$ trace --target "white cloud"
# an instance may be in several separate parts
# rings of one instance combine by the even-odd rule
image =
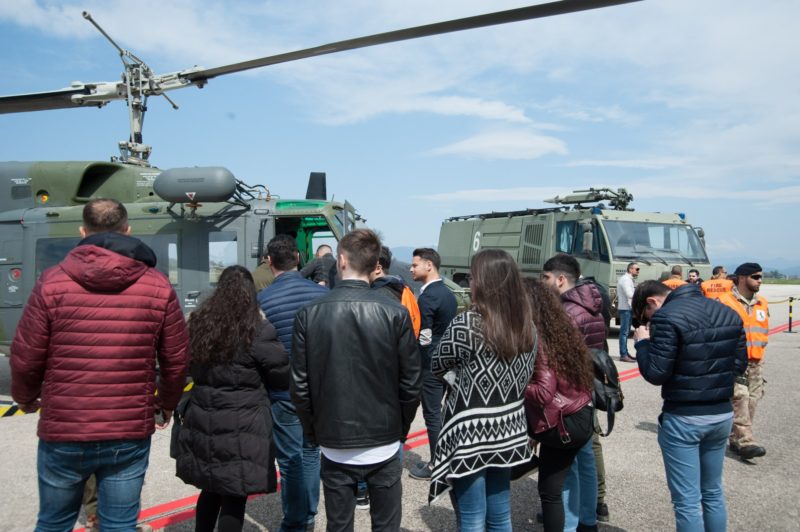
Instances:
[[[717,186],[705,186],[692,183],[691,179],[683,179],[667,180],[660,179],[656,180],[645,180],[636,182],[635,198],[663,198],[668,197],[685,199],[690,198],[696,200],[712,200],[716,202],[730,200],[747,202],[756,207],[764,207],[800,204],[800,185],[794,185],[771,188],[758,188],[730,187],[725,184],[721,184]],[[754,182],[751,187],[759,184]]]
[[[521,201],[534,201],[538,203],[547,198],[563,195],[564,189],[560,187],[514,187],[510,188],[479,189],[467,190],[463,190],[419,196],[414,198],[426,201],[462,202]]]
[[[536,159],[548,154],[567,155],[567,149],[566,144],[558,138],[542,135],[532,131],[514,130],[506,130],[481,133],[454,143],[434,149],[431,153],[437,155],[459,155],[477,158],[522,160],[529,159]]]
[[[664,158],[642,159],[614,160],[581,160],[571,161],[565,164],[566,167],[607,167],[630,168],[653,169],[661,169],[678,166],[683,166],[691,161],[686,158],[678,158],[662,157]]]

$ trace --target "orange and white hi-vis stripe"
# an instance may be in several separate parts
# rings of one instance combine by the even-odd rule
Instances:
[[[748,356],[749,360],[762,360],[768,342],[769,324],[769,313],[767,300],[761,296],[756,296],[756,300],[752,305],[748,305],[737,297],[733,292],[729,292],[720,295],[718,299],[738,313],[743,322],[746,336]]]

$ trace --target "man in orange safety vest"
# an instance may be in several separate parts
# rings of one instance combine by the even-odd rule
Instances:
[[[763,278],[762,268],[759,264],[749,262],[739,265],[734,273],[736,280],[731,292],[720,294],[718,300],[738,313],[743,322],[746,335],[748,358],[748,367],[744,376],[738,379],[734,387],[733,405],[734,409],[734,421],[730,439],[730,450],[747,459],[764,456],[767,450],[758,443],[753,435],[752,422],[758,402],[764,396],[763,360],[769,332],[769,313],[767,300],[758,294]]]

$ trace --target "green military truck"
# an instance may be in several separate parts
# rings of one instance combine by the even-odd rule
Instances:
[[[558,207],[451,217],[444,221],[440,231],[438,248],[442,261],[440,272],[462,287],[468,287],[470,259],[482,248],[499,248],[508,251],[517,261],[526,276],[539,276],[545,261],[557,253],[568,253],[578,260],[583,275],[593,277],[607,288],[616,309],[616,284],[630,262],[638,262],[642,268],[638,280],[659,279],[675,265],[682,265],[685,275],[691,267],[699,270],[701,278],[710,278],[711,266],[705,250],[703,229],[691,227],[682,213],[639,212],[628,207],[633,197],[624,189],[591,189],[547,200]]]

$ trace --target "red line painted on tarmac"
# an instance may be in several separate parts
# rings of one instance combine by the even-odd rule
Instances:
[[[154,530],[160,530],[170,525],[178,524],[193,518],[195,515],[195,508],[191,508],[179,513],[154,520],[148,523]]]
[[[154,516],[166,513],[191,505],[195,505],[200,494],[169,502],[143,510],[139,515],[139,520],[144,520]]]
[[[788,330],[789,328],[789,324],[787,323],[782,325],[781,325],[769,330],[768,335],[770,335]]]
[[[407,439],[408,440],[410,440],[418,437],[427,434],[427,430],[421,430],[414,433],[412,433],[408,434]]]
[[[403,444],[403,449],[404,451],[413,449],[428,443],[430,440],[426,437],[421,439],[414,441],[410,443]],[[426,431],[422,432],[426,433]]]

